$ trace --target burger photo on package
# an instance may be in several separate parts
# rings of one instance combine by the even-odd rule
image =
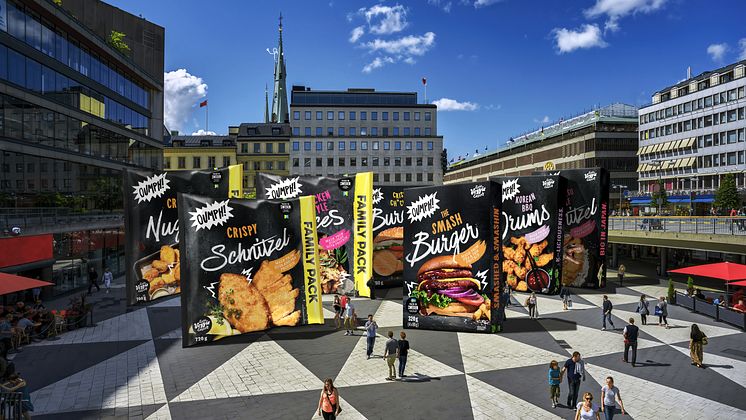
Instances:
[[[404,250],[403,246],[404,236],[403,222],[404,216],[404,188],[393,186],[374,186],[373,195],[373,273],[376,286],[390,287],[395,286],[401,286],[403,270],[404,270],[403,257]]]
[[[484,310],[489,308],[485,303],[490,299],[480,294],[482,287],[480,281],[473,277],[472,265],[450,255],[431,258],[419,268],[417,278],[418,284],[416,290],[412,292],[411,296],[417,298],[420,303],[420,314],[425,315],[434,314],[448,316],[458,316],[474,319],[489,318],[489,314]]]

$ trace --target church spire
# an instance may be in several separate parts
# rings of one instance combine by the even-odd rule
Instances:
[[[265,123],[269,123],[270,122],[269,118],[269,114],[268,95],[268,89],[266,83],[265,86],[265,106],[264,115]]]
[[[277,58],[275,63],[274,78],[274,91],[271,116],[272,122],[289,123],[289,109],[286,88],[286,74],[282,38],[282,16],[280,13],[279,22],[279,37]]]

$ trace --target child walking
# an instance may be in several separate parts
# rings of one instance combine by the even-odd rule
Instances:
[[[559,404],[561,379],[562,375],[560,369],[556,360],[551,360],[548,375],[548,380],[550,388],[550,397],[552,401],[552,408],[556,408]]]

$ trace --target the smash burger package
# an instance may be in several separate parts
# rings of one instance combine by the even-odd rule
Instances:
[[[229,199],[218,199],[188,194],[179,194],[179,226],[182,233],[181,252],[185,262],[182,267],[184,283],[181,295],[183,347],[209,342],[226,336],[264,330],[274,326],[292,326],[324,323],[318,279],[318,254],[316,246],[316,220],[314,197],[306,197],[284,201]]]
[[[563,256],[562,285],[597,288],[606,286],[606,255],[608,234],[609,173],[603,167],[554,171],[550,173],[566,178],[565,224]]]
[[[367,283],[372,277],[372,173],[361,173],[348,177],[286,176],[259,173],[256,178],[256,194],[258,199],[284,200],[309,195],[315,196],[317,220],[321,288],[323,293],[346,293],[355,290],[362,296],[370,296],[370,291]]]
[[[517,291],[547,294],[559,294],[562,268],[563,231],[565,192],[565,181],[562,177],[549,175],[532,175],[528,176],[491,178],[502,184],[502,196],[501,200],[503,223],[501,252],[503,256],[501,275],[506,285]]]
[[[127,300],[129,305],[149,301],[180,293],[180,256],[177,196],[179,192],[200,194],[217,198],[242,197],[242,165],[234,165],[212,171],[208,170],[156,172],[151,171],[129,170],[124,171],[123,180],[123,188],[125,209],[126,255],[126,276]]]
[[[500,305],[501,285],[499,281],[500,253],[494,251],[499,248],[501,227],[500,208],[500,184],[487,182],[457,184],[445,186],[406,189],[404,193],[405,208],[404,233],[404,306],[403,323],[406,328],[474,332],[497,332],[503,309]]]
[[[373,195],[373,275],[376,286],[390,287],[401,286],[404,267],[403,262],[403,249],[404,231],[403,227],[404,213],[404,188],[392,186],[374,186]]]

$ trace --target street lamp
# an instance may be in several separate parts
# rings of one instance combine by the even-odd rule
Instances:
[[[619,191],[619,212],[620,216],[622,212],[622,190],[625,189],[625,191],[628,187],[625,185],[612,185],[612,189],[618,189]]]

